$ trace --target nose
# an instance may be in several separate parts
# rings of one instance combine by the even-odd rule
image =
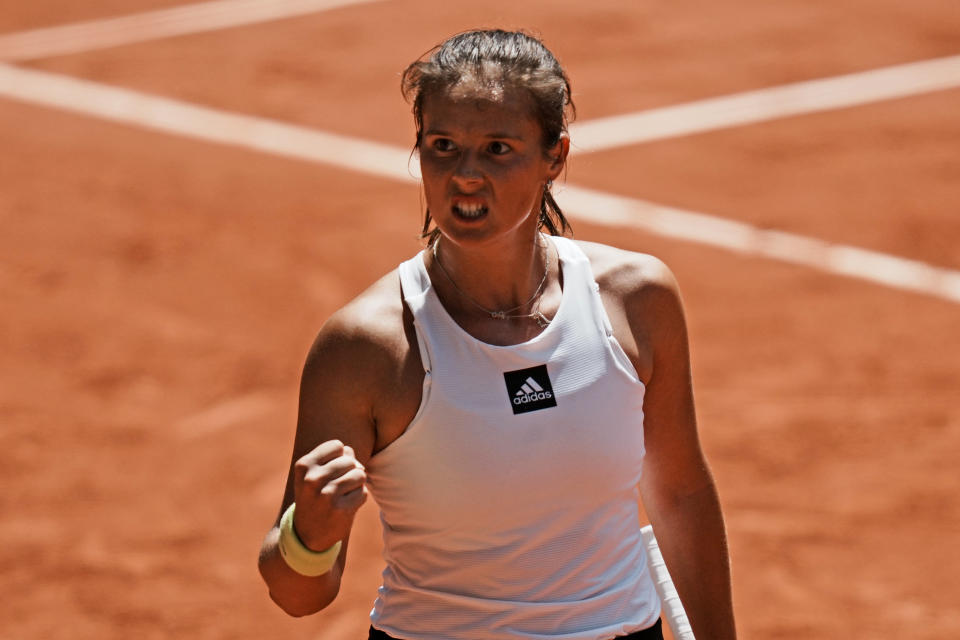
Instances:
[[[478,164],[478,160],[475,154],[469,151],[463,151],[459,157],[453,173],[453,179],[460,188],[475,187],[481,184],[483,180],[483,176]]]

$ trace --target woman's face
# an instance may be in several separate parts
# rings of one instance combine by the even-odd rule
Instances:
[[[568,145],[566,137],[545,155],[542,145],[541,127],[533,117],[533,100],[525,91],[517,89],[459,91],[455,89],[426,95],[423,105],[423,131],[420,148],[421,169],[427,204],[432,217],[442,233],[458,244],[483,242],[515,235],[529,240],[538,228],[539,206],[545,183],[559,175],[563,167]]]

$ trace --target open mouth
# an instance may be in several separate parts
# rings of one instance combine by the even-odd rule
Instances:
[[[485,205],[477,204],[458,203],[458,204],[453,205],[452,210],[458,216],[465,219],[475,219],[480,217],[487,213],[488,209]]]

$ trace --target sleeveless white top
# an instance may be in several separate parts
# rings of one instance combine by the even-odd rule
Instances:
[[[660,615],[660,603],[647,567],[638,518],[638,486],[644,453],[642,402],[645,388],[613,334],[586,256],[572,240],[550,236],[558,251],[563,275],[562,300],[555,318],[543,332],[527,342],[509,346],[489,345],[467,334],[449,315],[434,292],[421,253],[399,266],[403,296],[412,313],[425,372],[421,407],[403,435],[368,461],[368,485],[381,510],[386,569],[371,616],[372,626],[403,640],[533,639],[604,640],[652,626]]]

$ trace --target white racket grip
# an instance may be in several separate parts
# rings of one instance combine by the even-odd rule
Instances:
[[[664,616],[675,640],[696,640],[677,592],[660,551],[652,526],[646,525],[641,531],[646,550],[648,566],[658,594],[661,600]]]

